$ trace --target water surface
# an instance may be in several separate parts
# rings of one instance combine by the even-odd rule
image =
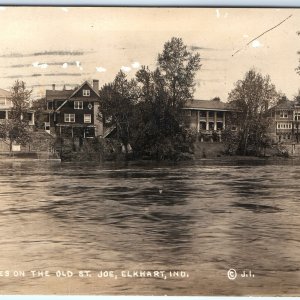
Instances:
[[[134,163],[125,165],[109,164],[59,164],[4,162],[0,164],[0,234],[1,238],[0,259],[0,271],[10,271],[9,278],[0,272],[0,290],[2,294],[100,294],[179,295],[300,295],[300,164],[254,162],[230,163],[207,161],[199,161],[179,164],[166,164]],[[134,271],[165,271],[165,278],[126,277]],[[31,270],[49,271],[50,277],[32,277]],[[100,278],[96,276],[101,271],[113,271],[114,278]],[[69,278],[56,277],[56,271],[71,271],[74,275]],[[234,280],[228,280],[228,269],[235,269],[238,277]],[[82,278],[77,275],[80,270],[90,270],[91,277]],[[183,277],[170,277],[170,271],[182,271]],[[11,275],[14,270],[25,272],[25,276],[15,277]],[[244,270],[251,273],[254,277],[240,277]]]

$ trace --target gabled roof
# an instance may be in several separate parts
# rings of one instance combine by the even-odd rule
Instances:
[[[100,91],[96,91],[88,81],[84,81],[86,82],[83,82],[81,86],[80,86],[76,89],[74,91],[70,97],[70,98],[74,96],[86,83],[90,88],[92,90],[96,93],[96,95],[100,97],[99,92]]]
[[[0,97],[11,97],[11,92],[8,91],[0,88]]]
[[[191,100],[186,103],[185,108],[185,109],[190,108],[188,109],[202,110],[200,109],[207,110],[224,110],[222,111],[232,110],[232,108],[230,108],[229,104],[216,99],[212,99],[214,100]]]
[[[58,111],[78,92],[86,83],[92,91],[94,91],[97,96],[100,97],[99,92],[100,91],[96,91],[88,81],[84,81],[79,87],[74,90],[46,90],[46,99],[49,100],[64,100],[64,102],[55,110]]]

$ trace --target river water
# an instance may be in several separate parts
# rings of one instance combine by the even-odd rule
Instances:
[[[300,295],[300,164],[290,162],[268,163],[263,161],[235,162],[217,162],[208,160],[178,164],[166,164],[134,163],[125,165],[107,164],[56,164],[37,162],[0,162],[0,234],[1,238],[0,259],[0,294],[52,294],[159,295]]]

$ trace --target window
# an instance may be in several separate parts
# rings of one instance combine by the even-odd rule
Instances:
[[[91,114],[84,114],[84,123],[91,123]]]
[[[223,112],[219,112],[218,110],[217,114],[217,118],[223,118]]]
[[[223,130],[223,123],[221,122],[217,122],[217,130]]]
[[[6,103],[5,98],[1,98],[0,101],[0,105],[5,105]]]
[[[0,111],[0,119],[6,119],[6,112],[4,111]]]
[[[83,90],[83,96],[88,97],[90,96],[90,90]]]
[[[64,114],[64,121],[66,122],[70,122],[74,123],[75,121],[75,114]]]
[[[47,101],[47,106],[48,110],[52,110],[53,108],[53,101],[49,101],[48,103]]]
[[[206,122],[202,121],[200,121],[200,129],[202,130],[206,130]]]
[[[277,123],[277,129],[292,129],[292,124],[290,123]]]
[[[209,111],[209,116],[210,118],[214,117],[214,111]]]
[[[206,111],[201,111],[199,112],[200,118],[206,118]]]
[[[288,113],[285,111],[280,111],[280,118],[288,118]]]
[[[83,101],[74,101],[74,109],[83,109]]]

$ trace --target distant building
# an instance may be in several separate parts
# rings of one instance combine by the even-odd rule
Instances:
[[[78,138],[88,138],[103,135],[103,128],[102,124],[97,118],[100,99],[99,94],[99,80],[93,80],[92,86],[87,80],[78,87],[72,90],[68,90],[64,89],[60,90],[55,89],[55,85],[52,86],[52,90],[46,90],[46,99],[47,107],[46,114],[47,118],[45,122],[45,130],[50,133],[56,134],[58,136]]]
[[[3,89],[0,89],[0,123],[2,120],[6,120],[10,119],[10,111],[12,110],[13,106],[12,99],[11,101],[12,96],[10,92]],[[30,111],[30,110],[22,117],[28,121],[28,124],[33,126],[35,121],[34,120],[34,111]]]
[[[271,124],[270,129],[270,135],[274,142],[279,142],[294,143],[292,142],[300,143],[300,103],[295,101],[291,101],[287,100],[280,101],[277,105],[270,109]]]
[[[187,123],[189,127],[195,129],[198,133],[202,135],[203,139],[212,137],[214,133],[218,135],[220,141],[221,133],[225,128],[228,118],[233,111],[228,104],[223,102],[219,98],[215,98],[211,100],[193,100],[187,102],[184,108],[184,114],[186,118]],[[234,131],[236,128],[231,125],[231,127]]]

